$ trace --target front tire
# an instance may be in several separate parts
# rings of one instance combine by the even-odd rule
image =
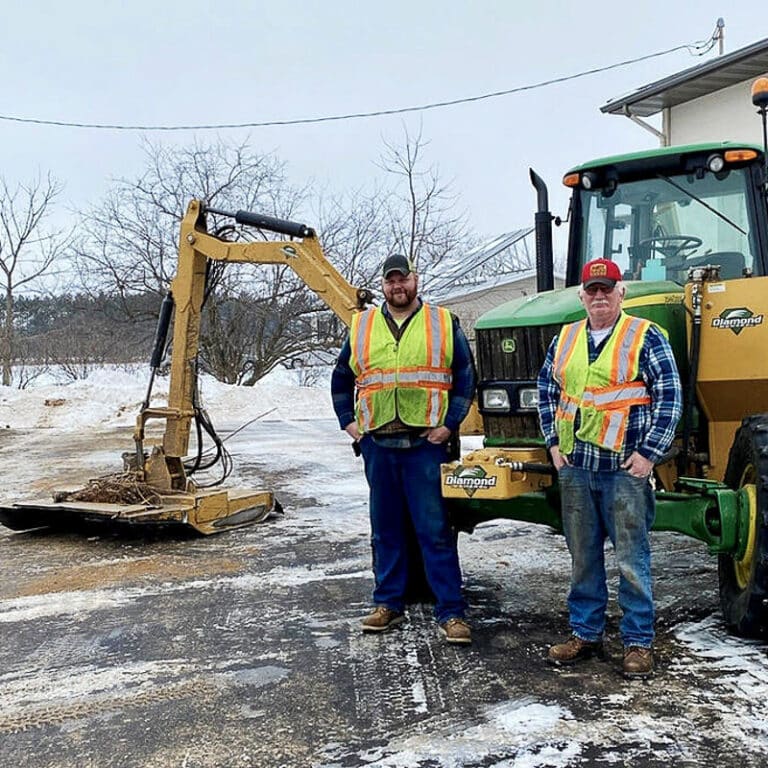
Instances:
[[[730,453],[724,480],[731,488],[744,490],[749,502],[749,528],[744,556],[740,558],[729,555],[720,555],[718,561],[719,588],[722,612],[729,629],[739,635],[750,637],[768,637],[768,413],[745,418],[735,437]]]

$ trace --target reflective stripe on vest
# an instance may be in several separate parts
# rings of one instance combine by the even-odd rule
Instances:
[[[590,364],[589,359],[586,320],[564,326],[558,339],[553,362],[553,376],[560,386],[561,395],[555,417],[561,452],[568,454],[573,450],[574,437],[614,452],[620,452],[623,446],[631,406],[650,404],[650,398],[643,382],[639,379],[639,356],[650,322],[641,318],[631,317],[622,312],[614,330],[594,363]],[[578,410],[580,417],[579,431],[574,435],[575,417]]]
[[[356,412],[359,428],[364,432],[369,432],[398,418],[405,424],[412,426],[440,426],[444,421],[448,405],[448,393],[452,385],[453,324],[450,312],[440,307],[423,304],[420,311],[411,319],[398,342],[394,338],[381,309],[373,308],[353,316],[350,334],[350,366],[355,374],[357,391]]]

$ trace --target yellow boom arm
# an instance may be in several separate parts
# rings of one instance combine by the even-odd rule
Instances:
[[[354,288],[326,258],[314,231],[307,226],[242,212],[235,214],[237,220],[285,233],[300,236],[302,240],[234,243],[221,240],[207,232],[205,220],[206,209],[202,201],[192,200],[181,223],[177,273],[171,284],[171,291],[175,304],[173,344],[168,405],[163,408],[143,408],[137,419],[134,437],[136,444],[138,469],[143,467],[143,440],[146,421],[151,418],[166,419],[162,456],[147,463],[145,475],[152,484],[183,490],[187,484],[180,458],[186,455],[189,445],[191,421],[194,415],[193,403],[196,358],[198,354],[202,307],[204,295],[207,261],[232,263],[281,264],[289,266],[301,279],[348,326],[353,314],[372,301],[370,290]]]

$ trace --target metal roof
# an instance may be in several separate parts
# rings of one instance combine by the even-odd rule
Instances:
[[[496,284],[507,281],[519,279],[519,274],[531,267],[533,257],[525,240],[535,229],[530,226],[502,234],[466,253],[454,253],[442,261],[439,267],[440,275],[433,278],[429,283],[427,293],[432,300],[441,299],[456,292],[463,293],[473,292],[481,287],[486,287],[489,280]]]
[[[450,286],[442,286],[441,291],[430,292],[428,297],[432,302],[446,303],[460,299],[466,299],[501,286],[509,286],[527,280],[536,279],[536,271],[533,267],[525,270],[490,276],[470,284],[463,283]]]
[[[640,88],[630,94],[609,101],[600,108],[603,113],[616,114],[629,114],[639,117],[649,117],[668,107],[676,106],[755,77],[768,73],[768,37],[748,46],[706,62]]]

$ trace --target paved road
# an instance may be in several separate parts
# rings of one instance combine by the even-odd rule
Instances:
[[[407,624],[385,637],[361,636],[356,623],[367,608],[371,585],[365,497],[359,462],[330,422],[260,423],[232,441],[239,482],[274,488],[287,513],[258,527],[209,538],[127,538],[104,534],[0,533],[0,735],[2,765],[43,766],[270,766],[532,767],[537,766],[763,766],[768,745],[768,659],[764,645],[728,638],[717,615],[716,566],[697,543],[669,534],[655,534],[660,674],[650,683],[625,683],[617,673],[620,649],[615,639],[619,609],[611,605],[612,659],[562,673],[541,662],[548,642],[566,632],[565,594],[569,564],[562,539],[535,525],[492,523],[459,538],[476,641],[470,649],[447,647],[437,633],[428,606],[412,606]],[[120,430],[85,437],[42,430],[14,433],[0,433],[0,468],[28,496],[75,474],[81,480],[109,469],[131,436]]]

